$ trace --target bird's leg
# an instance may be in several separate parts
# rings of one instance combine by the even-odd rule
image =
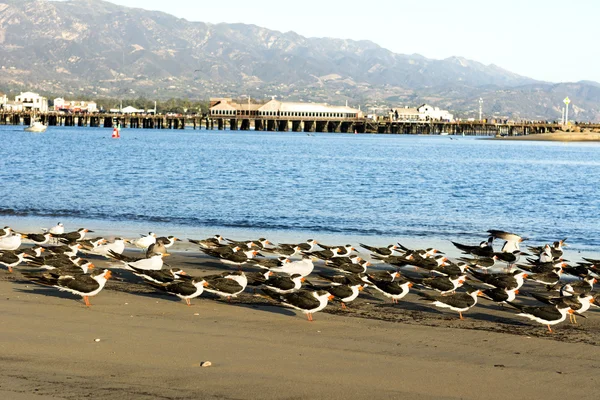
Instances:
[[[230,304],[231,302],[231,296],[228,296],[227,299]]]
[[[460,319],[463,320],[464,320],[464,318],[462,314],[462,312],[459,312]]]
[[[312,314],[311,313],[307,313],[307,317],[308,321],[313,321],[312,316]]]
[[[11,274],[13,271],[13,270],[11,266],[8,266],[8,270]]]
[[[190,299],[186,298],[185,300],[187,305],[190,306],[191,306],[191,302]]]
[[[547,326],[550,333],[554,333],[553,332],[549,324]]]
[[[341,302],[341,305],[342,309],[346,309],[347,308],[344,302]]]
[[[89,297],[87,296],[83,296],[84,301],[86,305],[87,306],[89,307],[90,306]]]
[[[576,315],[574,314],[570,314],[572,317],[574,325],[575,324],[577,324]]]

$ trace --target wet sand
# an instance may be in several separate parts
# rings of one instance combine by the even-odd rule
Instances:
[[[19,266],[14,274],[0,270],[0,350],[0,397],[10,399],[189,399],[239,399],[254,398],[277,399],[346,398],[475,399],[503,399],[516,396],[551,399],[589,395],[597,390],[600,352],[600,316],[593,308],[577,327],[563,322],[551,335],[542,326],[516,316],[510,308],[503,309],[483,299],[460,320],[454,312],[436,309],[419,300],[415,291],[395,306],[375,292],[365,293],[346,310],[333,303],[310,324],[301,313],[279,307],[249,291],[230,303],[204,294],[188,307],[177,298],[158,293],[125,271],[116,270],[106,289],[91,300],[92,307],[86,308],[80,298],[48,288],[33,285],[22,279]],[[170,265],[182,267],[194,276],[228,269],[228,267],[193,252],[179,252],[166,259]],[[212,361],[212,367],[199,367],[202,361]],[[107,261],[93,260],[99,266],[107,265]]]
[[[568,132],[558,131],[553,133],[533,134],[522,136],[512,136],[496,137],[490,138],[491,140],[530,141],[547,141],[570,142],[600,142],[600,133],[596,132]]]

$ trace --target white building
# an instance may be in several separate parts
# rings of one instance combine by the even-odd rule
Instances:
[[[68,110],[74,112],[87,112],[92,113],[98,111],[96,102],[90,101],[91,102],[83,101],[67,101],[63,98],[54,98],[54,111],[61,111]]]
[[[145,110],[143,109],[138,109],[134,107],[130,106],[128,106],[119,111],[124,114],[145,113]]]
[[[427,121],[447,121],[449,122],[453,121],[453,115],[446,110],[442,110],[437,107],[432,106],[427,104],[424,104],[416,108],[419,113],[419,119]]]
[[[25,92],[15,97],[15,103],[19,103],[22,104],[22,110],[27,111],[48,112],[48,99],[36,93],[30,92]]]
[[[421,117],[420,113],[417,108],[411,107],[404,107],[400,108],[395,108],[390,111],[392,121],[406,122],[411,121],[420,121]]]
[[[246,103],[236,103],[230,99],[224,98],[222,99],[211,99],[210,113],[212,117],[220,118],[253,117],[279,118],[291,120],[324,119],[338,120],[345,119],[355,119],[363,116],[362,111],[346,106],[334,106],[318,103],[290,102],[282,102],[273,99],[264,104]]]

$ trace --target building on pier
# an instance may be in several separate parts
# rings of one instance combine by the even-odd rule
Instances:
[[[311,119],[330,119],[335,120],[354,119],[363,118],[362,111],[346,106],[334,106],[326,104],[316,103],[292,102],[282,102],[274,99],[263,104],[249,103],[238,103],[226,98],[221,99],[211,99],[210,115],[214,118],[225,118],[229,119],[240,118],[253,119],[251,118],[264,119],[286,119],[290,120]]]
[[[430,121],[438,121],[453,122],[453,115],[446,110],[442,110],[438,107],[434,107],[427,104],[423,104],[417,108],[421,120]]]
[[[98,112],[97,105],[94,101],[81,101],[75,100],[67,101],[63,98],[54,98],[53,105],[54,111],[65,111],[67,110],[71,112],[87,112],[91,113]]]
[[[395,108],[390,110],[392,120],[402,122],[418,121],[421,119],[421,115],[417,108],[413,107],[406,107],[400,108]]]
[[[48,102],[47,98],[39,95],[39,94],[31,92],[24,92],[19,95],[15,97],[15,103],[22,105],[22,111],[33,111],[41,113],[48,112]]]

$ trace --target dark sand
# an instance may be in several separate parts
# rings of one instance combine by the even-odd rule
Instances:
[[[558,131],[553,133],[533,134],[522,136],[514,136],[494,137],[489,139],[495,140],[524,141],[547,141],[570,142],[600,142],[600,133],[594,132],[568,132]]]
[[[550,335],[543,326],[519,317],[509,308],[503,309],[483,299],[460,320],[455,313],[430,307],[412,293],[396,306],[374,292],[365,293],[345,311],[333,303],[310,324],[302,314],[277,306],[248,292],[229,304],[205,294],[188,306],[177,298],[158,293],[122,270],[116,270],[106,289],[91,300],[92,308],[86,308],[78,297],[23,281],[18,268],[14,275],[0,270],[0,398],[20,400],[39,399],[246,399],[251,398],[280,399],[341,398],[472,399],[540,398],[556,399],[594,396],[598,390],[600,366],[600,316],[593,308],[577,327],[564,322]],[[194,276],[229,268],[193,252],[183,252],[166,259],[170,265],[183,267]],[[200,367],[200,362],[209,360],[214,364],[208,368]],[[99,266],[106,265],[106,261],[94,260]]]

